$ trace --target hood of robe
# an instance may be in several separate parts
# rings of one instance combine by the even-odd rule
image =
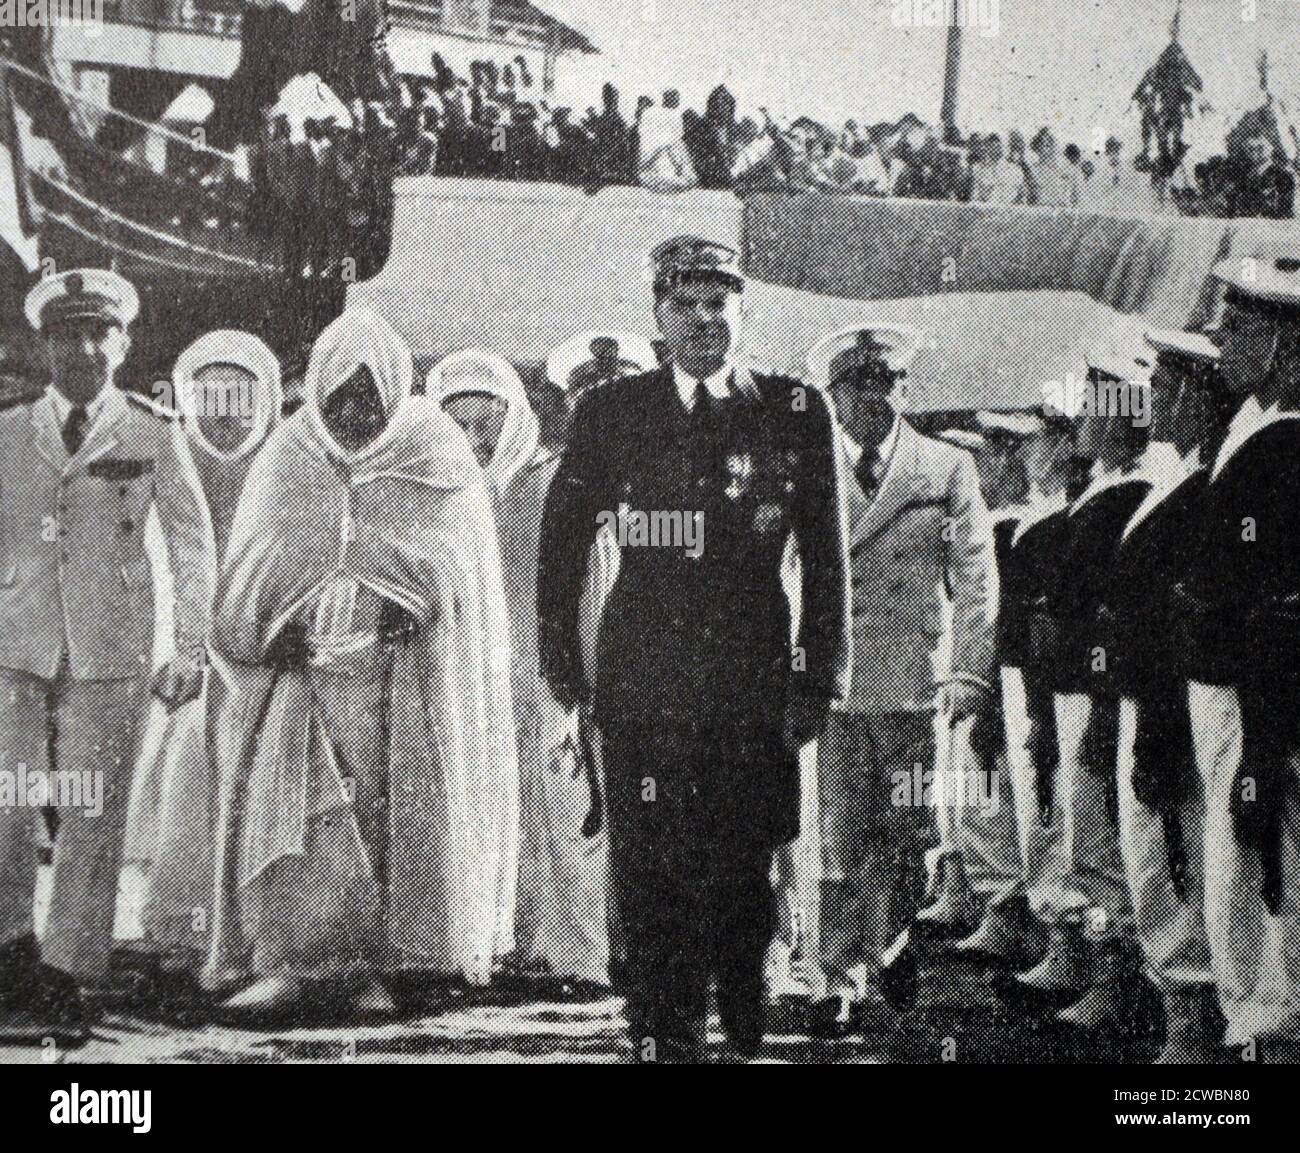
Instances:
[[[427,377],[427,395],[441,409],[446,400],[469,394],[485,394],[499,399],[505,406],[505,420],[495,450],[485,470],[491,487],[498,494],[503,493],[517,474],[533,459],[539,446],[540,432],[538,419],[528,399],[522,381],[510,363],[498,355],[481,350],[469,349],[452,354],[436,364]]]
[[[273,351],[260,339],[251,333],[235,330],[218,330],[206,334],[187,347],[179,356],[173,370],[173,389],[190,441],[204,453],[222,461],[233,462],[246,457],[261,445],[280,416],[283,400],[280,365]],[[252,406],[247,436],[234,450],[220,450],[210,442],[202,429],[200,404],[202,392],[194,378],[202,369],[221,364],[230,364],[242,369],[254,377]]]
[[[214,634],[215,646],[235,660],[256,662],[285,620],[337,575],[353,578],[420,617],[426,615],[444,580],[447,557],[458,557],[457,567],[475,568],[466,508],[480,509],[491,526],[492,512],[482,473],[459,426],[426,397],[411,395],[411,356],[388,325],[373,314],[346,313],[326,329],[313,352],[307,376],[304,407],[278,426],[254,461],[236,511],[219,584]],[[370,368],[390,417],[381,436],[355,453],[344,452],[325,427],[318,404],[363,363]],[[499,567],[493,530],[492,564]]]
[[[367,308],[355,308],[346,311],[323,330],[312,349],[304,380],[303,391],[307,430],[319,449],[338,464],[349,469],[361,469],[392,456],[392,445],[404,441],[413,421],[417,421],[424,406],[412,393],[414,371],[410,349],[387,321]],[[367,368],[378,390],[386,420],[385,428],[374,441],[354,451],[343,448],[332,435],[321,413],[324,403],[362,367]]]

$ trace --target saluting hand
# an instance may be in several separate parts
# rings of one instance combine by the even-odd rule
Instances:
[[[165,663],[155,676],[152,687],[152,694],[165,704],[169,713],[198,698],[202,690],[205,670],[202,660],[179,657]]]

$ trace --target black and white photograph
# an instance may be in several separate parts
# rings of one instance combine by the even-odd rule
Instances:
[[[1251,1125],[1250,1075],[1300,1057],[1300,2],[1268,0],[0,0],[0,1066],[43,1069],[38,1120],[150,1132],[147,1067],[206,1065],[153,1094],[210,1092],[220,1074],[266,1105],[283,1093],[257,1066],[404,1066],[436,1064],[871,1065],[859,1087],[922,1111],[938,1104],[904,1067],[1036,1067],[1060,1111],[1091,1093],[1087,1124],[1210,1128]],[[295,1093],[333,1093],[307,1070]]]

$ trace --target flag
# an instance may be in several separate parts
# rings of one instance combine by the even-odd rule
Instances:
[[[15,108],[9,89],[7,70],[0,66],[0,237],[19,259],[28,272],[35,271],[39,263],[38,243],[35,225],[28,200],[22,154],[22,146]]]

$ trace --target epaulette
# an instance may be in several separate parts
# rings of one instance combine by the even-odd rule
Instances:
[[[167,406],[163,405],[140,393],[128,390],[123,390],[123,394],[128,402],[159,419],[167,421],[179,421],[180,417],[176,410]]]

